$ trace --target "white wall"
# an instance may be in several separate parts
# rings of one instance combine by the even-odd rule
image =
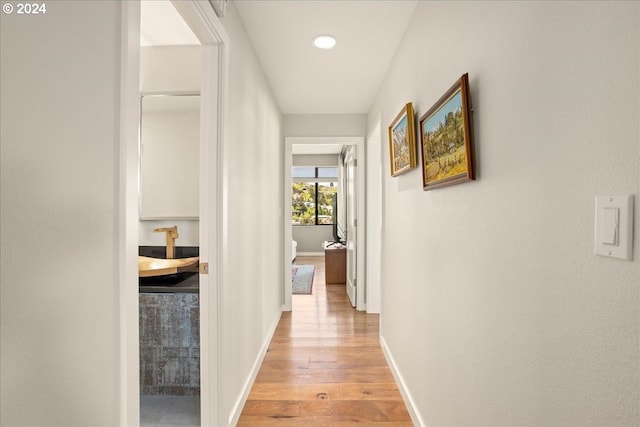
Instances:
[[[367,256],[366,269],[366,308],[368,313],[380,313],[380,294],[381,250],[382,208],[383,204],[382,197],[382,186],[383,178],[388,171],[382,164],[382,151],[383,141],[388,142],[387,138],[382,136],[382,124],[376,119],[375,124],[370,128],[367,140],[366,161],[367,165],[366,174],[366,252]]]
[[[47,3],[47,15],[25,16],[1,14],[1,141],[1,298],[1,374],[0,423],[4,426],[113,426],[119,424],[119,317],[117,237],[118,227],[117,185],[118,179],[120,48],[120,2],[94,2],[57,1]]]
[[[226,225],[228,236],[227,258],[225,264],[223,298],[223,324],[229,329],[222,338],[221,347],[225,370],[222,374],[224,403],[222,411],[233,419],[241,410],[241,394],[249,391],[247,381],[254,368],[259,369],[258,358],[266,347],[281,313],[281,306],[284,299],[283,290],[282,253],[284,231],[282,214],[284,154],[282,128],[282,118],[268,84],[232,2],[227,5],[225,16],[221,21],[230,38],[230,55],[227,134],[227,139],[224,149],[226,183],[225,192],[228,202]]]
[[[199,183],[200,137],[200,96],[144,96],[142,104],[140,126],[140,202],[139,215],[145,219],[154,218],[181,217],[199,218]],[[171,110],[154,111],[150,106],[159,102],[171,104]],[[187,100],[191,105],[181,111],[179,104]]]
[[[194,92],[199,94],[201,83],[201,46],[147,46],[140,48],[140,89],[142,93]]]
[[[459,425],[627,426],[640,424],[639,405],[640,262],[638,210],[635,216],[635,259],[632,263],[593,255],[594,203],[595,195],[634,194],[637,208],[640,178],[640,2],[420,2],[369,114],[369,125],[381,114],[383,126],[390,123],[405,103],[412,100],[419,118],[463,73],[469,72],[473,99],[478,172],[478,181],[423,193],[419,169],[393,179],[385,171],[382,270],[382,335],[413,402],[418,419],[428,426]],[[383,141],[383,165],[389,165],[387,143]]]
[[[324,254],[323,242],[328,241],[333,241],[333,229],[331,225],[320,225],[316,226],[292,226],[292,237],[297,243],[297,252],[298,256],[303,256],[306,254]]]
[[[200,93],[201,77],[201,46],[154,46],[152,47],[140,47],[140,93]],[[164,246],[166,242],[164,233],[153,233],[154,228],[178,226],[179,237],[176,241],[176,246],[199,246],[199,220],[145,220],[139,222],[139,245],[144,246]]]
[[[336,136],[362,136],[366,135],[366,114],[289,114],[283,116],[283,131],[285,136],[290,137]]]
[[[177,226],[179,236],[175,241],[177,246],[199,246],[199,221],[195,220],[146,220],[140,222],[141,226],[139,230],[139,246],[166,246],[166,233],[153,232],[154,228]]]
[[[337,167],[339,164],[339,154],[317,155],[310,154],[308,155],[293,155],[292,158],[293,166],[320,166]]]

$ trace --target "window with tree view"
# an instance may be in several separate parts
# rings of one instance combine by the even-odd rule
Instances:
[[[293,182],[292,185],[292,225],[331,225],[333,222],[333,195],[337,193],[338,167],[302,167],[294,166],[292,173]]]

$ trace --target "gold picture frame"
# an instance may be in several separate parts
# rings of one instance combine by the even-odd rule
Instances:
[[[410,101],[403,108],[389,127],[390,170],[392,176],[397,176],[417,167],[417,153],[415,138],[415,122],[413,106]]]
[[[424,191],[474,180],[475,176],[475,162],[471,98],[469,88],[468,74],[464,74],[419,120],[420,143],[422,158],[422,174]]]

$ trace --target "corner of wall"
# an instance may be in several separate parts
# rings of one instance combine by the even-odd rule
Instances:
[[[236,425],[239,419],[250,392],[259,371],[279,322],[281,317],[282,312],[280,310],[276,315],[272,321],[258,354],[246,379],[243,385],[241,392],[232,407],[228,418],[230,427]]]
[[[426,426],[416,404],[415,403],[410,391],[394,359],[383,335],[381,334],[379,338],[381,347],[384,355],[388,363],[393,376],[397,384],[412,421],[415,426]]]

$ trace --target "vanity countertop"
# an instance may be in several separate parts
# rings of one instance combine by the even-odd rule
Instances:
[[[141,278],[139,280],[139,293],[199,293],[199,273],[180,273],[182,274],[162,276]]]
[[[198,272],[199,257],[168,259],[155,258],[143,256],[138,256],[138,269],[139,277],[151,277],[175,274],[186,272]]]
[[[163,276],[151,277],[143,277],[139,278],[139,293],[199,293],[199,274],[196,272],[181,272],[183,273]],[[165,258],[166,254],[164,246],[139,246],[139,256],[155,258]],[[195,257],[199,256],[199,247],[176,246],[176,257],[180,258]]]

